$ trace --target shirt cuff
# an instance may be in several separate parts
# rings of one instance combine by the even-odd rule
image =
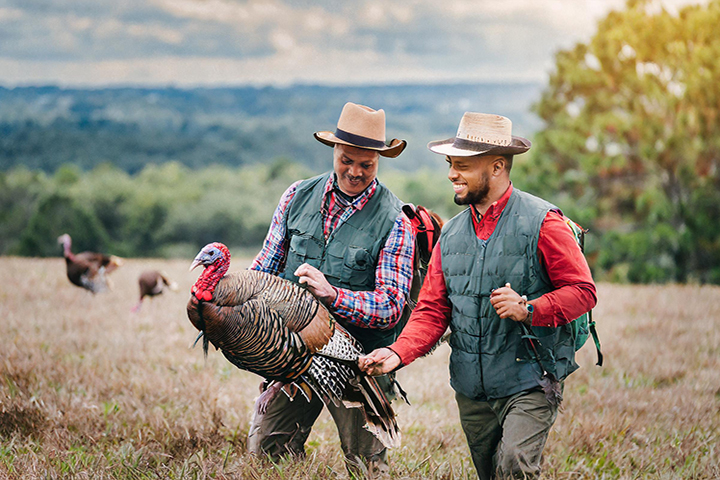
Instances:
[[[401,363],[398,368],[405,366],[412,362],[417,356],[413,355],[413,351],[412,347],[403,347],[402,343],[395,342],[391,346],[386,347],[394,352],[400,359]]]
[[[533,302],[533,313],[532,326],[537,327],[550,327],[552,328],[557,327],[555,319],[556,313],[551,303],[541,297],[540,297]]]
[[[402,357],[392,348],[390,347],[385,347],[394,352],[400,359],[400,363],[396,368],[389,372],[388,373],[388,374],[393,373],[407,365],[402,361]]]
[[[331,285],[331,287],[335,293],[335,298],[332,302],[330,306],[331,308],[336,309],[341,305],[340,294],[339,289],[334,286]]]

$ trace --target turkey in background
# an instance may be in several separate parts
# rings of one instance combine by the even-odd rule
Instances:
[[[187,310],[189,319],[200,332],[198,340],[202,337],[205,354],[210,342],[235,366],[262,376],[267,380],[284,385],[282,391],[289,396],[300,394],[309,399],[317,394],[325,404],[342,402],[348,407],[363,408],[366,423],[365,427],[388,447],[400,446],[400,434],[391,405],[375,379],[362,373],[357,366],[357,359],[362,353],[361,346],[330,314],[326,307],[308,291],[297,284],[263,272],[247,270],[226,274],[230,264],[230,254],[226,246],[217,242],[206,245],[196,257],[190,268],[204,265],[204,270],[192,288]]]
[[[113,255],[107,255],[88,251],[76,254],[72,253],[71,248],[72,240],[69,234],[65,233],[57,238],[58,243],[63,246],[63,255],[65,259],[67,276],[71,283],[94,293],[102,292],[113,287],[106,275],[122,265],[122,259]]]
[[[137,313],[141,308],[143,300],[146,296],[151,297],[162,294],[167,289],[173,291],[177,291],[178,287],[176,283],[168,279],[167,274],[156,270],[146,270],[141,273],[138,280],[140,294],[138,303],[130,310],[134,313]]]

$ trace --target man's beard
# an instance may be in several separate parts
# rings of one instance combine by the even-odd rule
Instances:
[[[468,205],[472,204],[476,205],[484,202],[488,197],[490,188],[488,175],[483,172],[482,179],[482,184],[476,189],[472,191],[468,190],[468,192],[465,196],[461,198],[456,193],[454,197],[454,202],[458,205]]]

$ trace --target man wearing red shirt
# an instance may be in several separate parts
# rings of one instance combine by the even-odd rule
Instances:
[[[558,208],[539,198],[514,188],[509,177],[514,154],[525,153],[530,147],[529,140],[511,135],[511,121],[502,116],[468,112],[463,116],[456,137],[429,143],[429,150],[445,156],[457,204],[470,206],[445,225],[434,251],[416,308],[399,338],[388,347],[375,350],[358,362],[367,374],[383,374],[407,365],[430,350],[450,326],[450,375],[459,409],[461,421],[479,478],[535,478],[539,475],[541,456],[550,429],[555,421],[564,379],[578,367],[574,359],[574,337],[569,323],[596,305],[596,290],[588,265],[571,231]]]

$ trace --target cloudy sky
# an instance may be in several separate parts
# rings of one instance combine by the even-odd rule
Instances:
[[[330,84],[479,81],[544,80],[552,66],[554,52],[590,38],[598,21],[612,9],[623,8],[623,0],[169,0],[0,0],[0,86],[51,84],[69,86],[134,85],[212,85],[317,83]],[[669,9],[703,0],[659,0]]]

